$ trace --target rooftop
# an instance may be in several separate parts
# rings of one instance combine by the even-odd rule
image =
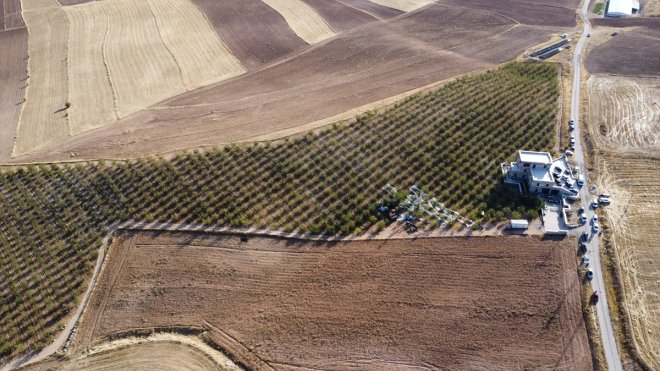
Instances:
[[[607,14],[624,15],[632,15],[632,10],[634,7],[632,0],[610,0],[607,9]]]
[[[551,176],[550,169],[548,168],[536,167],[538,168],[531,168],[532,180],[535,181],[551,182],[554,180]]]
[[[552,158],[550,153],[546,152],[524,151],[519,151],[519,158],[521,162],[531,163],[536,164],[548,164],[552,163]]]

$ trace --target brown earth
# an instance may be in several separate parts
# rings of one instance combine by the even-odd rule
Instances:
[[[577,0],[552,1],[554,5],[547,5],[547,1],[534,1],[500,0],[496,1],[488,0],[439,0],[438,2],[442,4],[453,5],[468,8],[486,10],[508,17],[517,22],[524,24],[537,26],[572,27],[576,26],[576,12]]]
[[[399,10],[383,6],[372,2],[368,0],[336,0],[339,2],[344,4],[366,12],[371,15],[379,19],[383,20],[392,18],[399,15],[403,14],[403,12]]]
[[[435,4],[384,23],[372,23],[337,36],[283,62],[224,82],[181,95],[106,127],[78,136],[40,152],[21,157],[15,161],[70,159],[73,152],[78,158],[127,157],[142,153],[161,153],[178,149],[226,143],[271,135],[277,137],[277,132],[327,118],[414,89],[468,72],[489,68],[494,65],[481,58],[497,63],[514,58],[531,46],[544,40],[544,31],[530,28],[520,29],[528,32],[505,32],[516,27],[515,23],[503,17],[479,10],[469,10]],[[488,48],[484,50],[484,39],[488,40]]]
[[[0,30],[18,28],[25,27],[25,24],[21,15],[21,0],[0,0],[0,16],[2,19],[2,23],[0,23]]]
[[[206,15],[212,25],[232,52],[246,68],[250,69],[282,59],[295,52],[300,51],[309,46],[294,33],[280,14],[260,0],[225,1],[211,0],[192,0]]]
[[[0,158],[9,158],[11,155],[17,123],[19,118],[25,92],[27,73],[27,28],[21,28],[3,31],[0,32],[0,152]]]
[[[625,17],[623,18],[595,18],[591,19],[591,23],[595,26],[618,27],[629,27],[640,26],[653,28],[660,29],[660,17]]]
[[[587,59],[587,68],[590,73],[604,73],[637,76],[660,76],[660,29],[643,28],[635,29],[620,30],[616,36],[612,37],[608,41],[596,46],[589,51]]]
[[[528,237],[487,237],[329,242],[317,242],[261,237],[241,241],[238,236],[145,232],[119,235],[113,244],[107,262],[75,340],[76,348],[112,334],[142,328],[201,326],[209,330],[213,338],[246,365],[259,368],[291,369],[297,367],[332,369],[355,367],[384,368],[407,367],[461,369],[502,369],[527,368],[591,369],[591,359],[581,312],[580,287],[573,239],[554,241]]]
[[[348,6],[336,1],[318,0],[301,0],[310,6],[325,19],[328,24],[337,32],[344,31],[372,22],[377,21],[378,19],[367,13],[358,9]]]

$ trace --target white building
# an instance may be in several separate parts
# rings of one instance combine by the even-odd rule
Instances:
[[[639,10],[639,0],[609,0],[606,12],[606,16],[611,17],[620,17],[631,16]]]
[[[505,182],[512,184],[520,184],[524,186],[529,193],[547,195],[563,195],[571,197],[575,197],[578,193],[575,177],[569,165],[565,155],[553,160],[549,152],[519,151],[516,161],[509,164],[502,164],[502,169],[505,175]]]

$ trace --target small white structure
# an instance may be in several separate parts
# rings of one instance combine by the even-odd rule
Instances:
[[[606,13],[606,16],[611,17],[622,17],[631,16],[639,10],[639,1],[633,0],[609,0]]]
[[[509,228],[512,229],[527,229],[529,225],[527,220],[521,219],[511,219],[509,223]]]

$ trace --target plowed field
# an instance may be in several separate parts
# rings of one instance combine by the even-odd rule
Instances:
[[[123,157],[141,153],[163,152],[183,148],[219,144],[237,141],[280,137],[342,119],[355,117],[357,107],[364,110],[379,106],[381,101],[467,72],[489,68],[498,63],[514,58],[531,46],[548,39],[548,30],[519,25],[505,17],[482,11],[439,5],[432,5],[387,22],[373,22],[339,35],[283,62],[221,83],[181,95],[93,132],[86,133],[19,160],[64,159],[75,153],[78,158],[97,157]]]
[[[604,73],[633,76],[660,76],[660,27],[643,27],[638,29],[629,29],[619,30],[617,36],[611,37],[608,41],[597,46],[590,50],[587,59],[587,67],[590,73]]]
[[[524,24],[537,26],[572,27],[576,25],[576,15],[575,11],[577,4],[576,0],[553,1],[552,3],[542,0],[527,1],[515,0],[439,0],[438,3],[488,11],[508,17],[517,22]]]
[[[545,241],[526,237],[464,238],[338,242],[311,242],[261,237],[243,241],[235,236],[194,234],[139,233],[119,235],[116,239],[75,341],[78,347],[114,333],[140,328],[188,326],[202,326],[209,330],[214,340],[250,367],[283,369],[302,367],[333,369],[353,367],[383,368],[404,367],[464,369],[479,368],[495,369],[534,368],[590,369],[591,359],[582,316],[573,240]]]

